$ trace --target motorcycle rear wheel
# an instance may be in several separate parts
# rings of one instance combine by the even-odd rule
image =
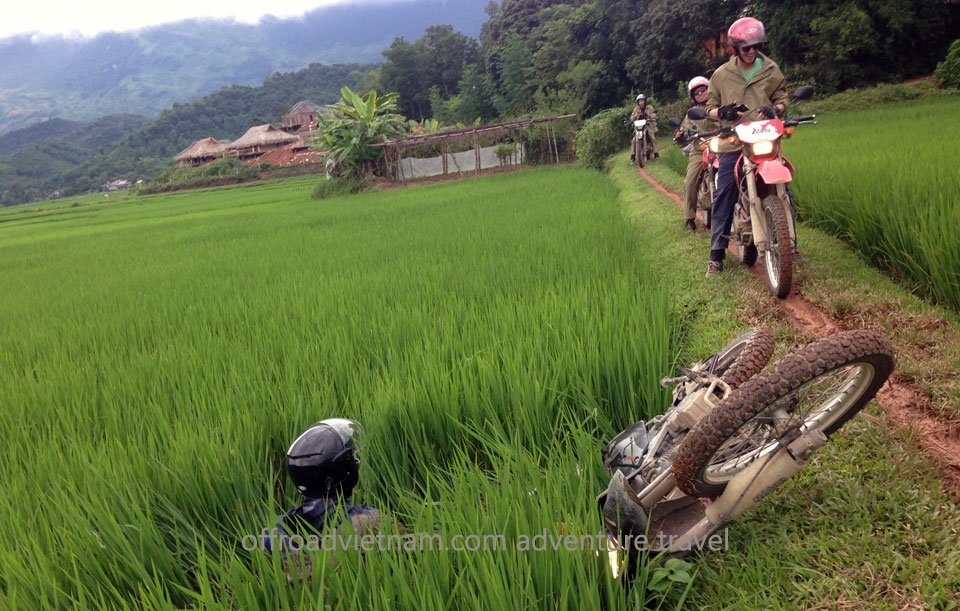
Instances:
[[[743,332],[730,341],[727,345],[704,362],[705,364],[715,357],[715,362],[712,372],[719,377],[733,389],[738,387],[762,369],[773,355],[775,342],[770,332],[763,328],[755,327]]]
[[[769,195],[762,201],[762,208],[766,221],[768,232],[768,245],[764,255],[764,262],[767,273],[768,285],[771,294],[781,299],[785,298],[789,293],[792,287],[793,261],[793,247],[790,235],[789,221],[781,200],[777,195]]]
[[[829,436],[863,408],[874,396],[893,370],[894,360],[891,347],[878,333],[868,330],[856,330],[839,333],[810,344],[791,354],[751,378],[699,422],[680,444],[672,469],[678,487],[689,496],[715,498],[722,493],[730,479],[754,461],[770,455],[781,447],[779,441],[788,431],[797,430],[802,432],[817,429]]]

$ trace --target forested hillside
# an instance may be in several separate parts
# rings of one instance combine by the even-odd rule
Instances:
[[[385,91],[400,91],[402,110],[411,118],[435,117],[448,122],[548,112],[574,112],[587,116],[602,109],[622,105],[640,91],[663,100],[675,99],[685,83],[696,74],[708,75],[726,59],[725,31],[738,16],[748,13],[764,21],[769,39],[767,51],[780,65],[789,80],[815,86],[819,95],[885,81],[892,82],[931,74],[960,30],[960,3],[928,0],[609,0],[504,0],[488,5],[489,17],[482,29],[479,43],[429,31],[414,42],[396,40],[384,54],[388,60],[367,82]],[[459,78],[449,66],[451,61],[460,62]]]
[[[370,65],[351,64],[330,66],[315,64],[304,70],[271,75],[260,87],[230,86],[189,104],[178,104],[151,121],[145,118],[107,117],[83,129],[83,133],[92,135],[46,140],[0,160],[0,204],[9,204],[49,197],[55,192],[68,194],[97,189],[104,182],[122,177],[132,180],[152,178],[172,163],[172,157],[195,140],[208,136],[233,140],[253,125],[277,121],[297,102],[306,99],[318,104],[328,104],[337,101],[341,86],[354,84],[351,74],[371,69]]]
[[[0,40],[0,134],[52,117],[88,121],[112,113],[132,113],[153,117],[176,103],[186,103],[231,84],[255,86],[273,72],[303,69],[312,63],[366,63],[382,61],[381,52],[397,36],[416,37],[431,23],[448,23],[475,37],[485,17],[484,3],[476,0],[353,0],[347,3],[317,8],[300,19],[266,18],[256,26],[221,20],[191,20],[130,32],[106,33],[90,39],[19,36]]]
[[[30,146],[40,141],[51,138],[65,137],[84,127],[85,123],[58,118],[53,118],[32,125],[28,127],[19,129],[4,135],[0,142],[0,156],[13,154],[19,150]]]

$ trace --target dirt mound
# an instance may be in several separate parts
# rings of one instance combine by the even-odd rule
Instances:
[[[259,156],[246,161],[247,166],[254,166],[260,164],[268,163],[273,166],[292,166],[311,163],[318,164],[322,162],[323,152],[304,148],[300,145],[295,149],[292,145],[268,151]]]

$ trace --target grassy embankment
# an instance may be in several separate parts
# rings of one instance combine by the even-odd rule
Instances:
[[[960,590],[960,512],[943,487],[935,466],[922,457],[910,432],[896,432],[859,417],[845,427],[805,471],[730,529],[732,553],[701,556],[697,563],[699,574],[689,600],[699,607],[772,608],[867,606],[877,608],[901,608],[915,604],[950,609]],[[621,200],[636,221],[643,243],[655,244],[648,254],[663,274],[672,277],[671,292],[684,320],[681,360],[687,360],[719,343],[727,329],[755,323],[771,328],[778,340],[778,355],[813,338],[801,335],[784,319],[775,300],[752,274],[732,263],[727,272],[709,281],[703,277],[710,242],[704,232],[693,236],[683,233],[681,212],[636,175],[625,153],[612,159],[611,176],[621,189]],[[896,347],[899,375],[940,385],[960,370],[960,325],[952,312],[924,303],[872,268],[840,241],[804,224],[799,230],[804,256],[799,266],[799,284],[805,295],[835,314],[829,303],[847,303],[848,314],[840,323],[852,328],[867,326],[880,328]],[[665,164],[653,163],[649,170],[674,190],[682,189],[682,179]],[[954,394],[935,393],[938,407],[955,414],[960,411]],[[930,323],[925,339],[906,323]],[[873,404],[867,412],[883,420],[883,413]]]

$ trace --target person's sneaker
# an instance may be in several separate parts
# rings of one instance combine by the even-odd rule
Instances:
[[[696,232],[696,224],[695,220],[691,219],[687,219],[685,223],[685,230],[688,232],[692,232],[690,233]]]
[[[636,158],[636,156],[635,154],[631,154],[630,156],[630,160],[631,162],[635,162]]]
[[[723,261],[716,261],[710,260],[708,263],[706,275],[708,277],[715,275],[723,271]]]

